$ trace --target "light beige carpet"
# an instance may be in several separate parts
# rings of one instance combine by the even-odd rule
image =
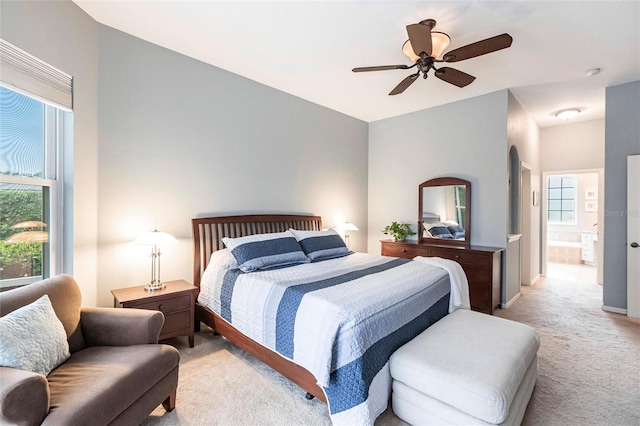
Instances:
[[[602,311],[602,288],[596,284],[547,279],[531,287],[523,287],[522,297],[506,310],[498,310],[495,315],[532,325],[540,335],[539,368],[540,374],[522,425],[640,425],[640,321]],[[144,425],[330,425],[326,405],[317,400],[307,401],[302,390],[211,331],[196,333],[196,346],[189,349],[185,338],[168,340],[181,351],[180,375],[176,408],[171,414],[158,407]],[[388,409],[377,420],[376,425],[406,425]]]

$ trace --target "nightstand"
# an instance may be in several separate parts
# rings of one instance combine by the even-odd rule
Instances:
[[[147,291],[144,286],[140,286],[111,290],[114,297],[114,307],[146,309],[159,311],[163,313],[165,318],[164,324],[160,334],[159,340],[180,336],[188,336],[190,347],[194,347],[194,307],[197,289],[198,288],[183,280],[164,282],[166,288],[159,290]]]

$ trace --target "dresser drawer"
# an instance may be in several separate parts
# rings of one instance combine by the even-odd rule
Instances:
[[[182,310],[190,310],[191,306],[191,294],[185,294],[185,295],[162,299],[151,301],[153,302],[135,304],[130,306],[135,308],[152,310],[156,310],[166,314]]]
[[[430,251],[430,257],[439,257],[447,259],[453,260],[459,263],[463,266],[486,267],[487,263],[487,257],[485,256],[463,252],[464,251],[442,249],[436,248],[432,248]]]
[[[394,244],[384,244],[383,242],[381,254],[384,256],[387,256],[405,258],[411,259],[417,256],[421,255],[425,256],[424,251],[417,247],[412,247],[408,245]]]

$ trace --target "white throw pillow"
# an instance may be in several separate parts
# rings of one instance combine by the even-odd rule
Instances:
[[[64,327],[56,315],[48,295],[44,295],[33,303],[22,307],[0,318],[0,365],[29,371],[47,376],[55,368],[70,357],[69,347]]]

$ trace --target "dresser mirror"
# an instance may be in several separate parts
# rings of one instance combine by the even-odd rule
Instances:
[[[429,180],[419,185],[419,214],[418,223],[419,237],[421,241],[433,243],[466,246],[470,245],[470,220],[471,186],[470,182],[462,179],[450,177],[443,177]]]

